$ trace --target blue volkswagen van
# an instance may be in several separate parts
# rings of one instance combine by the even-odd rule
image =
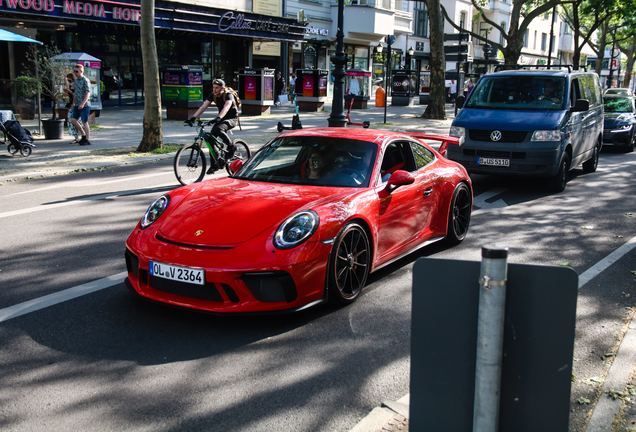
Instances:
[[[460,163],[471,173],[541,177],[547,178],[549,189],[559,192],[565,189],[569,170],[582,164],[584,172],[594,172],[597,167],[602,144],[604,118],[602,94],[598,76],[594,73],[542,69],[544,70],[520,70],[497,72],[483,76],[452,123],[450,135],[460,138],[460,146],[452,145],[448,148],[448,158]]]

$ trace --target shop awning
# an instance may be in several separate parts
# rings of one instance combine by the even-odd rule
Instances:
[[[21,42],[28,42],[42,44],[42,42],[29,38],[22,36],[18,34],[14,33],[1,29],[0,30],[0,41]]]

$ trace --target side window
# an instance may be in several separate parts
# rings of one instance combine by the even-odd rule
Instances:
[[[408,143],[402,142],[393,142],[388,145],[383,156],[381,167],[381,181],[386,183],[392,173],[398,170],[414,171],[414,166]]]
[[[415,165],[415,169],[418,170],[422,168],[431,163],[434,159],[434,155],[427,148],[422,145],[418,143],[411,142],[410,145],[413,152],[414,159]]]
[[[571,84],[571,88],[570,97],[571,105],[574,106],[576,102],[576,100],[581,98],[581,94],[580,89],[579,82],[578,78],[576,78],[572,80]]]

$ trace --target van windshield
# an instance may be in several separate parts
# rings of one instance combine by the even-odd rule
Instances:
[[[479,81],[466,104],[465,108],[513,110],[564,110],[565,94],[566,82],[565,78],[556,78],[541,76],[486,76]]]

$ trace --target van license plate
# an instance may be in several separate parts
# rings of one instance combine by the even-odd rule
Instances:
[[[150,260],[149,265],[150,274],[153,276],[171,280],[200,285],[205,285],[205,271],[202,269],[195,269],[171,265]]]
[[[508,159],[490,158],[485,158],[481,157],[483,158],[477,158],[477,165],[498,166],[509,167],[510,165],[510,160]]]

